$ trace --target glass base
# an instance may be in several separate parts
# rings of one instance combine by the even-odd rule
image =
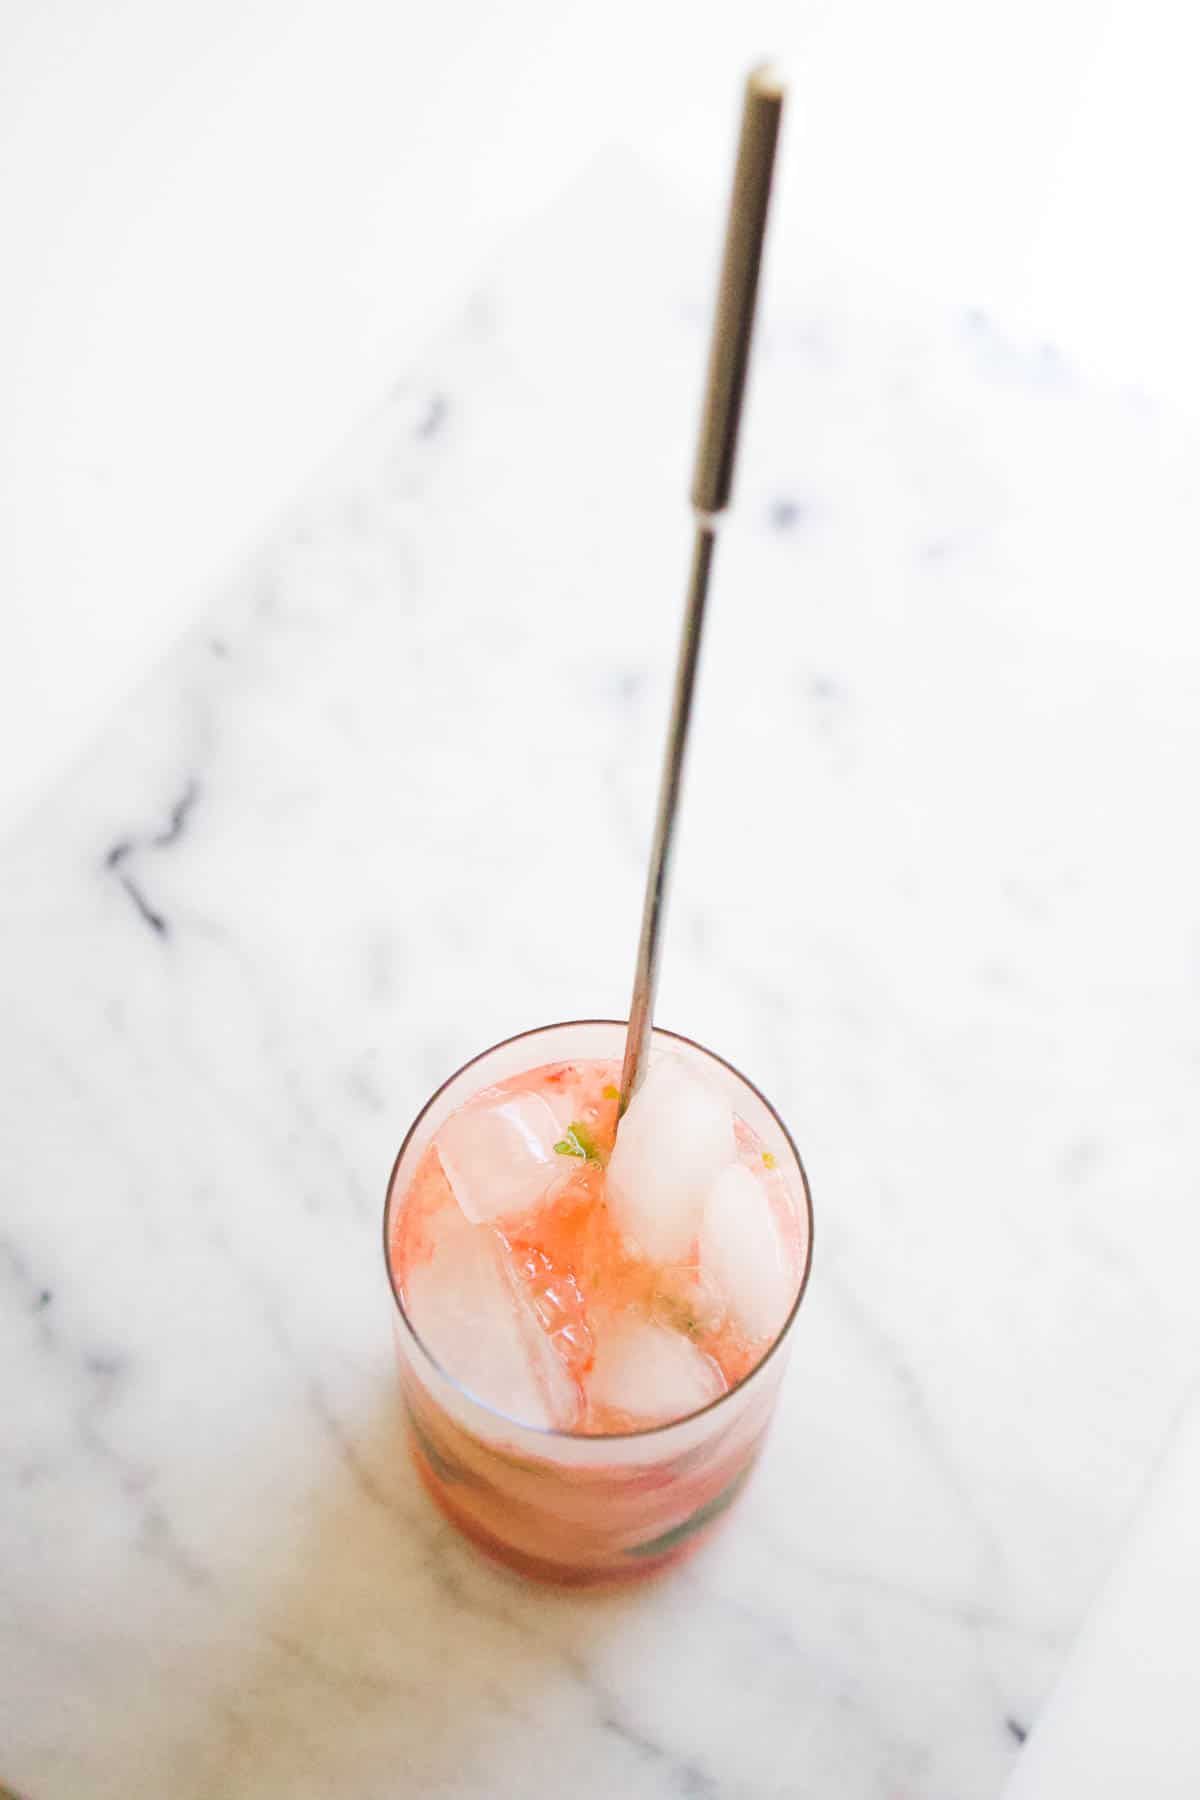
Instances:
[[[672,1540],[656,1551],[649,1545],[617,1564],[593,1566],[562,1563],[533,1556],[488,1533],[477,1519],[454,1504],[451,1488],[441,1480],[423,1453],[416,1437],[410,1434],[410,1452],[421,1482],[437,1508],[462,1537],[490,1561],[526,1579],[546,1585],[572,1589],[628,1587],[656,1577],[686,1561],[718,1532],[744,1487],[747,1472],[737,1480],[734,1491],[720,1497],[720,1505],[700,1509],[704,1515],[667,1535]]]

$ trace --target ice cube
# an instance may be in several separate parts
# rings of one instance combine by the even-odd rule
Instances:
[[[501,1091],[479,1098],[450,1116],[443,1124],[437,1138],[438,1153],[449,1184],[464,1215],[475,1224],[530,1210],[546,1200],[556,1177],[564,1172],[564,1158],[553,1149],[563,1134],[550,1107],[535,1093]]]
[[[615,1222],[645,1255],[656,1261],[684,1260],[696,1236],[706,1190],[717,1173],[736,1159],[732,1110],[726,1101],[675,1057],[667,1056],[655,1061],[622,1120],[608,1170],[607,1193]]]
[[[592,1405],[628,1415],[641,1423],[660,1423],[686,1416],[713,1401],[725,1390],[718,1367],[684,1335],[651,1322],[626,1320],[598,1333],[595,1358],[587,1386]]]
[[[577,1421],[578,1391],[555,1348],[530,1312],[506,1266],[507,1249],[492,1228],[466,1225],[460,1218],[458,1229],[441,1232],[433,1256],[411,1268],[404,1283],[405,1310],[423,1344],[447,1374],[479,1400],[528,1426],[569,1428]]]
[[[700,1231],[701,1269],[724,1296],[732,1314],[750,1338],[773,1339],[785,1320],[796,1286],[766,1187],[744,1164],[736,1164],[722,1171],[711,1183],[705,1200]]]

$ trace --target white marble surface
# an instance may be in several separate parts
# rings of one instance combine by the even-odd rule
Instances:
[[[1200,1774],[1200,1677],[1195,1648],[1195,1622],[1200,1603],[1200,1547],[1196,1527],[1200,1477],[1200,1392],[1197,1388],[1150,1483],[1147,1500],[1114,1569],[1071,1652],[1068,1664],[1005,1792],[1004,1800],[1054,1800],[1058,1795],[1087,1796],[1087,1800],[1123,1800],[1134,1794],[1153,1800],[1195,1800]]]
[[[5,636],[0,665],[0,831],[5,831],[70,763],[338,439],[369,408],[486,258],[611,141],[670,165],[702,211],[723,184],[740,70],[767,53],[792,71],[776,255],[819,234],[902,286],[1033,322],[1120,379],[1150,384],[1200,415],[1200,266],[1187,231],[1200,139],[1192,73],[1200,56],[1200,16],[1168,0],[1008,0],[1001,14],[980,0],[738,0],[507,0],[420,7],[386,0],[212,0],[186,9],[151,0],[6,0],[0,11],[0,571]]]
[[[396,1138],[431,1085],[479,1045],[535,1021],[623,1008],[686,548],[685,482],[713,257],[643,169],[618,158],[515,246],[271,537],[3,854],[0,1422],[0,1778],[32,1800],[279,1795],[723,1795],[955,1800],[996,1795],[1045,1696],[1200,1357],[1195,1309],[1197,852],[1190,817],[1198,741],[1194,447],[1145,401],[1084,386],[1058,350],[1012,340],[990,319],[910,305],[812,247],[802,294],[770,282],[735,524],[722,546],[660,1014],[743,1065],[792,1120],[816,1190],[817,1261],[775,1439],[736,1525],[688,1567],[643,1593],[578,1600],[526,1589],[477,1562],[426,1508],[400,1445],[377,1228]],[[620,278],[615,244],[636,252],[637,284]]]

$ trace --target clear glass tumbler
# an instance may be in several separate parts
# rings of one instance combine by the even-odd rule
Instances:
[[[543,1064],[573,1060],[622,1058],[626,1028],[621,1021],[588,1020],[545,1026],[503,1041],[466,1063],[436,1091],[412,1124],[394,1163],[384,1211],[384,1252],[392,1294],[401,1383],[416,1466],[432,1497],[454,1524],[481,1549],[527,1576],[574,1585],[651,1575],[694,1548],[737,1497],[757,1456],[772,1414],[812,1260],[812,1200],[803,1164],[786,1127],[761,1093],[727,1062],[690,1040],[656,1028],[652,1041],[688,1062],[719,1088],[775,1159],[789,1187],[803,1235],[797,1293],[780,1335],[749,1375],[717,1400],[688,1416],[661,1425],[607,1436],[589,1436],[525,1426],[475,1399],[429,1353],[407,1317],[392,1258],[393,1222],[422,1155],[446,1118],[481,1089]]]

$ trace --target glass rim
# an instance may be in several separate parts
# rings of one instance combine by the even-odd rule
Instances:
[[[504,1037],[469,1058],[439,1084],[412,1120],[395,1157],[388,1180],[382,1222],[384,1263],[393,1302],[409,1335],[430,1367],[460,1395],[487,1415],[547,1441],[579,1444],[627,1443],[676,1430],[717,1411],[754,1382],[789,1336],[807,1288],[813,1257],[814,1219],[810,1184],[805,1166],[789,1129],[770,1099],[731,1062],[691,1037],[654,1025],[651,1040],[660,1036],[687,1047],[723,1066],[763,1104],[784,1136],[800,1174],[807,1228],[805,1256],[795,1296],[783,1325],[761,1358],[730,1388],[698,1409],[667,1421],[622,1432],[591,1434],[526,1423],[483,1400],[442,1365],[425,1343],[406,1310],[389,1251],[390,1226],[398,1169],[418,1128],[444,1092],[464,1074],[495,1052],[548,1032],[590,1026],[610,1026],[627,1030],[627,1020],[587,1018],[551,1022]]]

